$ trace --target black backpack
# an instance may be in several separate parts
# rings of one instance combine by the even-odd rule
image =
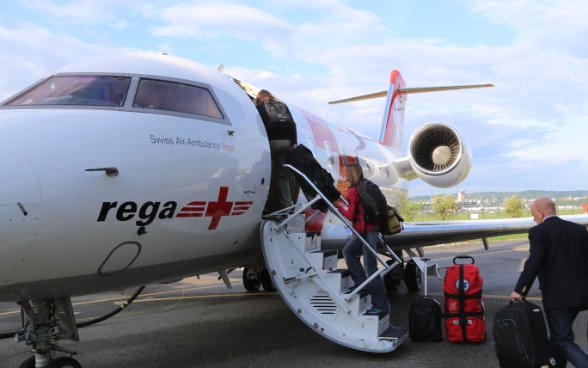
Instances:
[[[288,108],[284,103],[277,101],[264,102],[264,106],[268,116],[268,124],[277,123],[293,123],[293,119]]]
[[[363,180],[357,184],[357,187],[361,203],[363,207],[365,219],[367,223],[377,223],[382,224],[387,220],[388,208],[386,199],[378,186],[369,180]]]

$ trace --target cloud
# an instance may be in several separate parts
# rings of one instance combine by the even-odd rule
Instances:
[[[469,141],[474,155],[474,169],[464,184],[479,187],[510,186],[514,189],[529,189],[532,168],[545,166],[554,171],[549,180],[554,182],[585,162],[583,137],[588,121],[588,104],[584,98],[588,77],[588,22],[588,7],[583,0],[496,1],[492,0],[425,1],[420,5],[406,3],[360,4],[331,0],[267,2],[262,0],[209,2],[204,0],[187,2],[88,0],[64,2],[37,0],[26,2],[27,10],[19,17],[5,15],[0,17],[0,43],[5,51],[0,57],[0,95],[4,97],[59,66],[79,57],[126,47],[148,50],[162,50],[214,66],[223,62],[227,73],[256,85],[270,89],[283,99],[375,138],[379,131],[385,101],[381,99],[329,106],[328,101],[387,89],[391,69],[400,69],[409,86],[426,86],[483,83],[495,83],[495,88],[408,96],[404,142],[418,126],[428,121],[446,121],[457,127]],[[575,190],[583,179],[563,184]],[[500,168],[510,175],[498,175]]]
[[[54,1],[44,0],[29,0],[22,3],[32,12],[41,14],[45,17],[49,17],[53,19],[55,28],[64,22],[80,25],[86,27],[92,26],[100,24],[109,26],[119,29],[124,28],[127,23],[117,14],[122,10],[131,11],[136,8],[138,1],[130,0],[122,2],[117,0],[104,0],[100,1],[92,0],[84,0],[70,1],[66,3],[62,2],[58,3]]]

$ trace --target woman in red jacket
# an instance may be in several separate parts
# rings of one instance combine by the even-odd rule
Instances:
[[[357,189],[357,184],[364,180],[363,172],[361,166],[355,163],[345,165],[346,171],[346,179],[350,185],[347,194],[348,207],[347,210],[339,200],[337,207],[339,212],[352,222],[354,228],[369,244],[372,249],[376,250],[379,231],[379,223],[368,223],[365,221],[364,212]],[[378,270],[377,260],[372,253],[356,235],[353,235],[343,248],[343,254],[352,278],[356,287],[362,283],[370,276]],[[390,304],[388,300],[382,278],[377,277],[369,283],[368,288],[371,296],[372,304],[372,308],[365,313],[372,314],[388,313],[390,309]],[[360,258],[363,254],[364,259],[365,269],[361,263]]]

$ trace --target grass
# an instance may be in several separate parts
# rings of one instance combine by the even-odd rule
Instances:
[[[463,211],[451,215],[446,219],[447,221],[460,220],[471,220],[473,215],[477,214],[479,220],[490,219],[508,219],[506,213],[502,211],[478,212],[469,212]],[[438,221],[442,221],[440,215],[434,213],[432,214],[423,211],[423,212],[409,216],[405,216],[405,219],[411,218],[410,221],[417,222]],[[562,215],[582,214],[582,209],[575,209],[573,210],[567,209],[565,210],[558,210],[558,215]],[[530,213],[527,210],[522,217],[531,217]]]
[[[437,214],[431,214],[423,212],[412,216],[411,222],[442,221],[440,216]],[[496,211],[490,212],[478,212],[478,220],[491,219],[509,219],[504,212]],[[528,235],[527,233],[523,233],[519,234],[515,234],[487,238],[490,241],[510,240],[523,239],[527,239]],[[447,221],[460,220],[472,220],[471,214],[475,212],[461,212],[452,215],[446,219]],[[564,209],[562,210],[558,210],[558,215],[565,215],[582,214],[582,209]],[[525,212],[522,217],[531,217],[530,212]]]

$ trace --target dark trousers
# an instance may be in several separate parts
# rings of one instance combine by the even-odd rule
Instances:
[[[550,341],[552,345],[557,368],[565,368],[568,361],[576,368],[588,368],[588,355],[574,342],[573,323],[577,316],[580,310],[576,308],[563,308],[552,310],[546,312],[546,318],[548,323],[550,334]]]
[[[357,286],[362,283],[370,276],[378,270],[378,261],[357,236],[353,235],[349,241],[345,245],[343,249],[343,254],[353,281]],[[368,284],[368,290],[369,290],[373,306],[384,311],[389,311],[390,307],[383,281],[381,277],[377,277]],[[363,234],[363,236],[372,249],[376,249],[377,244],[378,230],[372,230]],[[360,258],[363,254],[365,267],[361,263]]]
[[[272,161],[272,175],[273,177],[272,184],[275,184],[279,202],[280,209],[286,208],[293,205],[289,183],[290,170],[283,166],[286,162],[285,156],[292,148],[292,142],[289,140],[270,140],[270,149]]]

